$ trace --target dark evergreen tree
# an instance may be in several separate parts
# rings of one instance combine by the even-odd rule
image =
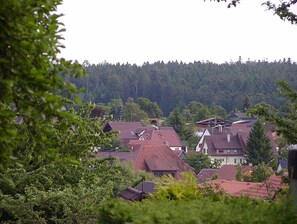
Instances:
[[[176,131],[179,136],[181,136],[184,131],[185,125],[185,120],[181,112],[178,108],[175,108],[170,114],[166,121],[165,120],[165,125],[171,126]]]
[[[272,152],[272,147],[270,143],[270,139],[266,136],[264,128],[262,124],[258,119],[250,132],[247,142],[247,162],[256,165],[263,163],[270,164],[272,165],[275,159]]]
[[[243,103],[243,108],[242,109],[245,113],[251,106],[251,101],[249,97],[250,96],[245,96]]]

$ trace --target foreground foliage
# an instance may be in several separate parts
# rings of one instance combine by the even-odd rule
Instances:
[[[23,0],[25,1],[1,1],[0,14],[0,156],[0,223],[96,223],[96,208],[104,201],[108,200],[125,187],[133,185],[133,181],[139,179],[130,166],[125,166],[115,161],[111,165],[110,161],[100,161],[91,155],[95,146],[110,144],[113,133],[103,133],[102,128],[103,124],[102,120],[89,117],[94,106],[87,104],[82,106],[79,98],[74,98],[75,102],[71,101],[72,93],[78,92],[75,86],[67,81],[69,76],[76,78],[84,75],[84,69],[79,65],[66,60],[57,56],[62,46],[59,42],[61,38],[62,26],[58,21],[60,15],[56,14],[57,5],[61,4],[62,0],[40,1]]]
[[[61,25],[58,21],[59,16],[55,12],[61,0],[54,1],[1,1],[0,14],[0,28],[1,32],[0,39],[0,161],[2,166],[16,159],[12,156],[14,148],[18,145],[23,143],[23,139],[20,135],[16,121],[16,117],[21,118],[23,122],[27,124],[27,130],[30,137],[30,141],[37,145],[39,150],[47,153],[48,149],[44,143],[51,140],[47,137],[52,131],[50,127],[45,128],[39,123],[50,122],[54,117],[76,121],[72,114],[62,110],[65,106],[65,101],[62,97],[67,97],[72,93],[77,91],[74,85],[65,81],[64,77],[66,74],[76,78],[84,75],[84,69],[79,65],[56,56],[60,51],[61,46],[59,42],[62,38],[60,33],[65,29],[60,29]]]
[[[9,169],[0,175],[0,185],[1,189],[0,196],[0,217],[1,223],[96,223],[96,218],[97,208],[104,202],[111,200],[118,192],[128,186],[132,186],[135,180],[142,179],[138,175],[132,171],[132,167],[114,161],[112,167],[109,160],[103,160],[103,161],[95,159],[90,161],[84,162],[82,166],[74,165],[67,165],[56,163],[41,167],[31,172],[28,172],[22,168],[16,169]]]
[[[112,223],[116,224],[123,223],[166,223],[170,224],[193,223],[208,223],[212,224],[223,223],[236,223],[240,224],[257,223],[265,223],[269,224],[278,223],[297,223],[297,216],[295,211],[293,211],[289,203],[284,200],[280,200],[276,203],[272,203],[258,199],[251,199],[242,197],[234,198],[228,196],[221,191],[217,186],[207,185],[197,187],[195,177],[189,173],[185,175],[183,180],[177,181],[169,177],[161,179],[157,192],[148,199],[142,202],[135,202],[131,203],[120,200],[115,200],[108,202],[99,209],[98,218],[98,223]]]
[[[214,201],[207,198],[197,200],[167,201],[152,202],[150,201],[144,202],[128,203],[120,200],[110,202],[104,207],[100,209],[99,214],[98,223],[111,223],[115,224],[126,223],[157,223],[180,224],[185,223],[194,224],[192,223],[227,224],[233,223],[242,224],[258,223],[269,224],[274,224],[284,223],[293,224],[297,222],[296,213],[289,209],[286,204],[269,204],[265,202],[254,201],[246,198],[230,198],[220,201]]]

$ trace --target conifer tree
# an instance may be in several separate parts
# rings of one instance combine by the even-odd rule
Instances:
[[[247,143],[247,162],[256,165],[263,163],[269,164],[273,164],[274,160],[274,157],[272,151],[272,147],[270,143],[270,139],[266,136],[263,125],[262,124],[258,119],[250,132]]]

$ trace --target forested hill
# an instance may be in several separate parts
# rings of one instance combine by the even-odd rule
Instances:
[[[297,65],[289,60],[284,60],[279,62],[251,61],[244,63],[239,62],[231,63],[217,64],[209,62],[196,62],[187,64],[178,62],[157,62],[153,64],[146,63],[141,66],[126,64],[113,64],[105,63],[96,65],[92,64],[84,63],[88,76],[83,79],[72,81],[79,87],[86,87],[87,89],[81,96],[83,101],[90,101],[98,103],[108,103],[111,99],[120,98],[125,102],[128,97],[136,98],[140,97],[144,97],[158,103],[166,116],[174,107],[183,107],[193,100],[209,106],[213,104],[222,106],[229,112],[234,109],[241,109],[243,104],[244,99],[248,96],[252,104],[262,102],[266,102],[278,108],[281,103],[281,99],[277,93],[277,80],[287,80],[293,87],[297,88]]]

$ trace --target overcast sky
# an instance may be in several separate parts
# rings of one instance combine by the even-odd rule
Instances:
[[[76,0],[64,0],[63,5],[59,7],[59,12],[65,14],[60,21],[64,23],[66,31],[63,35],[64,39],[63,44],[67,47],[62,52],[61,56],[67,59],[82,61],[87,60],[91,63],[101,63],[105,61],[111,63],[127,63],[141,65],[145,62],[167,61],[182,61],[186,63],[197,61],[209,61],[220,63],[235,61],[241,56],[243,61],[249,60],[267,60],[272,61],[290,57],[293,61],[297,61],[297,26],[281,20],[271,11],[266,11],[265,6],[261,6],[262,0],[244,0],[235,8],[227,9],[226,4],[201,0],[86,0],[82,1]]]

